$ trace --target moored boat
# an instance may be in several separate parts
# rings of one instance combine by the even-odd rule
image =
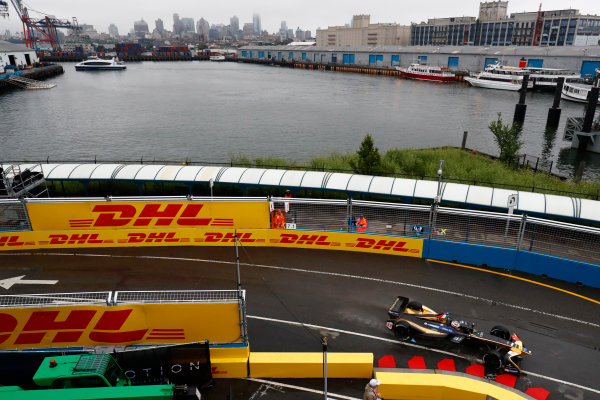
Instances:
[[[425,80],[439,82],[451,82],[455,80],[455,73],[451,70],[447,68],[443,67],[438,67],[416,64],[411,64],[408,68],[404,68],[396,67],[396,69],[402,72],[403,77],[420,80]]]
[[[225,61],[225,56],[220,54],[218,55],[212,55],[209,57],[210,61]]]
[[[520,90],[522,86],[525,73],[519,74],[506,74],[506,75],[484,71],[469,77],[465,77],[465,80],[472,86],[493,89],[516,91]],[[529,89],[533,87],[532,81],[528,81],[527,88]]]
[[[122,62],[115,58],[110,59],[112,60],[101,59],[97,57],[91,57],[75,65],[75,69],[78,71],[87,70],[123,70],[127,68]]]
[[[566,83],[583,83],[583,80],[580,75],[576,74],[569,70],[565,69],[546,68],[536,67],[520,67],[508,66],[498,63],[489,65],[485,68],[485,72],[501,75],[512,75],[521,76],[527,74],[529,75],[529,79],[532,83],[533,89],[540,90],[547,90],[552,91],[557,87],[558,78],[562,77]]]
[[[580,84],[572,83],[565,83],[562,89],[561,98],[570,101],[582,103],[587,103],[589,94],[593,86],[593,85]],[[600,100],[598,103],[600,104]]]

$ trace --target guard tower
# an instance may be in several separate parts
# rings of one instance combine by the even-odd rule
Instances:
[[[26,168],[19,165],[4,165],[0,164],[0,199],[5,198],[30,198],[49,197],[48,187],[42,171],[41,164],[28,165]]]

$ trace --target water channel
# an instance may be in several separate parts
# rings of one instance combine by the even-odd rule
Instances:
[[[74,63],[64,63],[65,74],[50,79],[58,85],[54,89],[34,91],[16,90],[0,95],[0,161],[47,160],[51,162],[100,160],[107,161],[161,160],[180,161],[188,159],[206,164],[229,161],[230,154],[242,154],[251,158],[273,156],[303,162],[315,156],[338,152],[356,151],[366,133],[370,133],[382,153],[391,148],[419,148],[461,145],[463,131],[468,131],[467,147],[497,156],[498,150],[488,126],[501,111],[505,122],[511,122],[519,95],[515,92],[474,88],[462,83],[440,84],[407,80],[390,77],[234,63],[195,62],[151,62],[129,63],[126,71],[75,72]],[[553,161],[553,172],[570,177],[581,159],[567,141],[562,140],[566,117],[583,115],[584,105],[563,101],[561,123],[557,132],[544,132],[548,108],[552,105],[553,94],[533,92],[527,94],[527,114],[521,138],[524,142],[521,152]],[[596,179],[600,174],[600,155],[585,153],[585,179]]]

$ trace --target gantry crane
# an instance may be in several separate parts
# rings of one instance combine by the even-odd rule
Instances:
[[[55,51],[60,49],[57,32],[57,28],[65,28],[73,30],[79,29],[79,25],[73,24],[68,20],[63,20],[59,19],[54,16],[46,14],[33,10],[30,11],[43,15],[43,17],[34,18],[29,15],[29,10],[23,4],[21,0],[11,0],[11,1],[23,25],[25,44],[29,47],[36,50],[41,50],[40,43],[46,43]],[[8,5],[5,0],[0,0],[0,15],[2,15],[2,3],[6,4],[6,15],[8,15]]]
[[[8,12],[8,4],[6,1],[2,0],[0,0],[0,17],[8,17],[9,13]]]

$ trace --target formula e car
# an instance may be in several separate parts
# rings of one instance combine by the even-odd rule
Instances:
[[[517,375],[521,373],[520,363],[524,355],[532,355],[531,351],[524,347],[522,342],[515,333],[511,333],[507,328],[500,325],[495,326],[491,329],[489,334],[476,330],[474,324],[451,318],[450,313],[438,313],[416,301],[411,301],[405,297],[399,296],[388,310],[388,319],[385,326],[391,330],[399,340],[404,341],[426,342],[443,341],[450,344],[470,346],[479,350],[485,365],[490,371],[502,371]]]

